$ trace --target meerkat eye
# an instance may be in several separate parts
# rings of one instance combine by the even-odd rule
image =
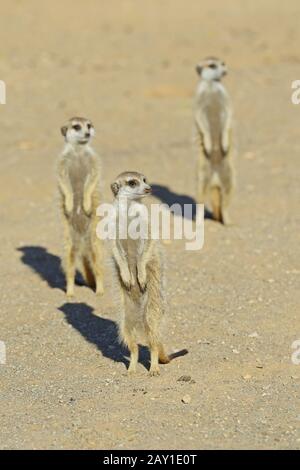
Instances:
[[[143,178],[143,182],[146,183],[146,178]]]
[[[91,126],[90,122],[88,125],[87,123],[87,128],[90,130],[92,126]]]
[[[81,126],[78,124],[76,124],[71,127],[76,131],[80,131],[81,130]]]
[[[209,64],[209,68],[214,69],[218,68],[216,67],[218,66],[214,63],[210,63],[212,64]]]
[[[134,187],[137,186],[137,182],[134,180],[130,180],[129,179],[128,184],[130,187]]]

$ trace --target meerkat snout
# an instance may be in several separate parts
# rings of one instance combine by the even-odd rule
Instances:
[[[152,190],[151,186],[148,183],[145,176],[137,172],[125,172],[120,174],[112,184],[111,188],[114,195],[117,198],[139,199],[151,194]]]
[[[214,57],[208,57],[200,62],[196,67],[196,71],[200,77],[204,80],[211,81],[218,81],[224,76],[228,73],[227,67],[224,61],[221,60]]]
[[[90,120],[84,118],[78,117],[74,117],[69,120],[61,129],[62,134],[65,138],[66,142],[75,145],[84,145],[89,143],[91,139],[95,134],[94,126]]]

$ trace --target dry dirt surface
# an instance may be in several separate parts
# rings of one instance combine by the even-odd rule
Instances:
[[[6,344],[7,363],[0,365],[0,448],[5,449],[96,449],[300,448],[300,416],[299,397],[300,365],[292,364],[292,343],[300,337],[299,302],[299,209],[300,107],[291,104],[291,82],[300,78],[300,1],[263,0],[222,2],[215,0],[149,0],[74,1],[2,0],[0,20],[0,79],[7,83],[7,105],[0,105],[0,196],[1,206],[0,261],[1,310],[0,339]],[[86,286],[78,284],[74,301],[66,300],[60,262],[64,247],[55,186],[54,164],[63,144],[59,128],[72,115],[90,116],[98,132],[94,144],[103,159],[103,200],[111,201],[110,182],[119,172],[130,169],[142,171],[157,188],[157,202],[192,202],[196,194],[195,176],[197,148],[193,142],[193,96],[197,80],[194,63],[210,54],[226,59],[230,72],[225,81],[235,107],[237,188],[230,212],[235,225],[228,229],[210,220],[205,221],[205,246],[198,252],[185,251],[183,240],[166,244],[168,313],[166,321],[166,342],[170,351],[187,347],[190,353],[161,368],[161,377],[148,377],[148,353],[143,352],[136,377],[126,377],[127,352],[117,342],[116,315],[111,280],[107,272],[105,296],[99,299]]]

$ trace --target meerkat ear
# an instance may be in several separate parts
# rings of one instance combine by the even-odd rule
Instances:
[[[67,126],[62,126],[61,128],[61,132],[64,137],[66,136],[67,130],[68,129]]]
[[[117,182],[115,182],[111,184],[111,189],[115,197],[117,195],[119,190],[119,186]]]
[[[196,65],[195,69],[199,76],[200,74],[201,76],[202,70],[202,66],[198,65]]]

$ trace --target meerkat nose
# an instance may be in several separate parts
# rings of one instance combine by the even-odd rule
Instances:
[[[88,132],[86,132],[85,135],[85,137],[90,137],[90,133]]]

